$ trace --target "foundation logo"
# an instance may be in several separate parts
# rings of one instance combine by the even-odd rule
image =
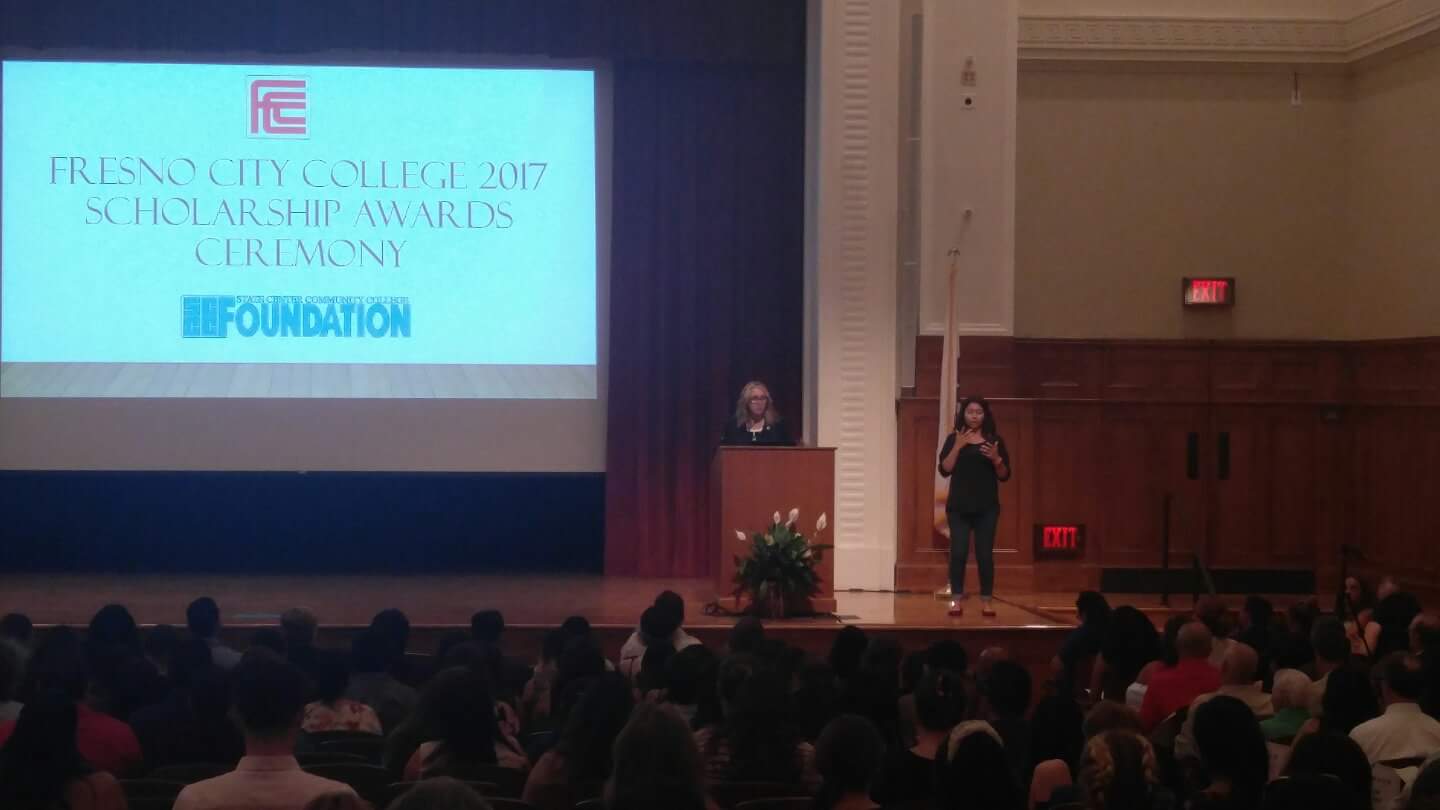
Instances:
[[[249,76],[248,81],[249,136],[257,138],[302,138],[308,138],[309,108],[308,85],[306,77],[284,76]]]
[[[411,338],[411,303],[408,297],[374,296],[188,295],[182,297],[182,338],[222,339],[232,337],[249,338],[295,337],[300,338]]]

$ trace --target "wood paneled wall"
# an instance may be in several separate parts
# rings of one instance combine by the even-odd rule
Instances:
[[[1342,542],[1364,548],[1374,573],[1391,573],[1422,591],[1440,575],[1440,548],[1425,541],[1440,498],[1440,339],[1354,343],[1139,342],[964,338],[958,355],[960,391],[989,397],[1014,461],[1015,475],[1002,489],[1002,516],[997,542],[998,590],[1069,590],[1098,585],[1100,568],[1159,566],[1165,501],[1169,496],[1172,566],[1186,566],[1197,551],[1214,567],[1315,569],[1322,590],[1330,589]],[[923,337],[917,348],[917,387],[898,402],[900,513],[897,588],[934,588],[944,583],[946,540],[932,529],[941,341]],[[1084,523],[1088,533],[1087,554],[1080,562],[1034,562],[1030,541],[1035,523]],[[1193,478],[1187,463],[1191,442],[1196,448]]]

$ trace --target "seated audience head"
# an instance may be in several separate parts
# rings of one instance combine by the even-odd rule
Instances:
[[[1086,807],[1092,810],[1128,810],[1132,808],[1148,808],[1153,806],[1152,792],[1157,784],[1158,772],[1155,753],[1148,739],[1132,731],[1109,731],[1089,739],[1084,748],[1078,773],[1078,785]]]
[[[1213,635],[1210,629],[1206,624],[1197,621],[1184,624],[1178,631],[1176,643],[1177,653],[1180,660],[1193,659],[1207,660],[1212,652],[1213,644]]]
[[[1010,660],[998,660],[991,666],[983,684],[984,694],[991,709],[997,716],[1014,718],[1023,717],[1029,708],[1032,689],[1032,680],[1028,670],[1020,664]]]
[[[89,671],[83,645],[78,635],[73,630],[63,627],[56,627],[42,635],[27,664],[26,679],[30,691],[34,693],[50,690],[60,691],[74,701],[80,701],[85,697],[89,681]]]
[[[1245,686],[1256,683],[1259,658],[1254,648],[1240,642],[1232,642],[1226,650],[1221,667],[1221,679],[1223,684]]]
[[[143,646],[138,627],[132,615],[124,606],[117,604],[110,604],[101,608],[92,618],[86,633],[86,644],[93,654],[108,656],[139,656],[143,654]]]
[[[1440,656],[1440,613],[1432,611],[1423,611],[1415,616],[1409,627],[1410,639],[1410,652],[1427,657]]]
[[[27,648],[33,642],[33,625],[30,619],[24,614],[11,612],[0,619],[0,639],[7,639],[15,642]]]
[[[893,638],[881,637],[873,640],[868,644],[861,661],[861,670],[870,689],[877,691],[877,697],[881,692],[886,700],[898,699],[900,690],[900,672],[904,656],[903,647]]]
[[[450,777],[441,776],[422,780],[392,801],[385,810],[491,810],[491,805],[477,792],[471,787],[463,782]]]
[[[1245,600],[1239,618],[1241,629],[1248,629],[1253,627],[1268,628],[1274,616],[1274,607],[1270,601],[1257,595],[1250,595]]]
[[[1348,788],[1335,777],[1327,774],[1301,774],[1293,776],[1283,776],[1269,783],[1266,788],[1261,810],[1370,810],[1371,803],[1368,797],[1363,804],[1356,803]]]
[[[759,618],[752,616],[746,616],[739,619],[731,629],[727,644],[727,648],[730,654],[753,654],[757,652],[760,645],[765,640],[765,633],[763,625]]]
[[[462,663],[446,663],[453,661],[451,654],[456,648],[467,645],[474,647],[471,633],[463,630],[453,629],[445,632],[437,640],[434,660],[440,668],[446,668],[453,665],[468,665],[468,659]]]
[[[835,637],[829,655],[829,663],[838,680],[847,681],[858,673],[868,642],[868,637],[858,626],[846,625]]]
[[[901,663],[900,680],[901,689],[903,694],[912,694],[925,672],[925,666],[926,652],[922,650],[913,650],[906,652]]]
[[[1075,604],[1077,616],[1082,624],[1088,625],[1103,626],[1111,614],[1111,607],[1101,592],[1086,590],[1079,593]]]
[[[1130,684],[1134,682],[1145,665],[1161,656],[1163,645],[1151,619],[1135,607],[1126,605],[1115,608],[1107,624],[1100,653],[1105,663],[1105,677],[1102,687],[1102,696],[1122,696]]]
[[[186,613],[187,626],[192,636],[206,641],[214,639],[217,635],[221,626],[221,616],[219,607],[214,599],[208,596],[195,599],[187,606]]]
[[[646,644],[659,643],[670,643],[680,625],[674,614],[656,606],[651,605],[642,612],[640,623],[640,633]]]
[[[1274,706],[1277,711],[1288,709],[1307,709],[1309,706],[1312,681],[1305,673],[1294,669],[1282,669],[1275,673],[1271,692]]]
[[[1207,595],[1200,598],[1196,604],[1194,611],[1195,619],[1206,625],[1214,638],[1223,638],[1229,635],[1230,628],[1228,618],[1228,610],[1224,602],[1219,596]]]
[[[496,763],[495,745],[500,736],[495,704],[487,679],[470,669],[458,667],[442,670],[425,687],[429,716],[420,719],[431,739],[439,743],[427,760],[426,765],[431,765],[444,757],[449,775],[459,775],[466,766]]]
[[[641,659],[641,665],[636,675],[636,687],[643,693],[668,689],[667,675],[669,662],[676,654],[673,645],[667,641],[659,641],[647,645]]]
[[[1372,768],[1365,753],[1355,741],[1345,734],[1331,731],[1321,731],[1302,736],[1295,742],[1284,770],[1285,776],[1324,775],[1336,778],[1350,795],[1355,810],[1366,810],[1370,807]]]
[[[1334,616],[1325,616],[1316,620],[1311,631],[1311,642],[1318,668],[1325,672],[1333,670],[1344,665],[1351,657],[1351,646],[1342,622]]]
[[[290,649],[300,649],[314,646],[318,625],[318,619],[314,612],[305,607],[294,607],[282,612],[280,619],[280,623],[286,646]]]
[[[1213,784],[1228,784],[1230,797],[1235,807],[1252,807],[1259,803],[1268,778],[1269,754],[1258,720],[1248,705],[1239,699],[1222,694],[1205,702],[1195,709],[1193,732],[1196,747]]]
[[[933,643],[927,650],[926,659],[926,669],[933,671],[940,670],[947,671],[962,676],[968,669],[968,654],[965,648],[960,642],[952,640],[942,640]]]
[[[1327,679],[1322,699],[1322,728],[1348,735],[1357,725],[1379,716],[1380,710],[1368,671],[1354,667],[1346,667],[1331,672]]]
[[[656,598],[653,605],[673,621],[677,629],[683,626],[685,618],[685,602],[679,594],[673,591],[664,590]]]
[[[572,638],[590,636],[592,631],[589,621],[584,616],[570,616],[565,619],[560,626],[559,630],[565,636],[567,641]]]
[[[946,733],[964,719],[967,702],[963,678],[958,674],[943,670],[930,670],[923,675],[915,691],[915,701],[917,721],[921,732]]]
[[[288,653],[285,637],[279,629],[266,627],[257,629],[251,636],[251,646],[266,649],[283,657]]]
[[[556,753],[564,759],[567,780],[574,785],[602,782],[610,776],[612,765],[612,751],[617,737],[628,721],[635,704],[632,690],[622,674],[607,672],[593,679],[572,709],[555,747]]]
[[[666,668],[667,699],[672,703],[685,706],[698,705],[706,700],[713,700],[719,663],[715,653],[703,645],[695,644],[677,652],[667,661]]]
[[[1008,762],[1000,736],[987,722],[971,720],[961,723],[952,730],[937,752],[934,808],[938,810],[958,810],[963,807],[978,810],[1020,810],[1025,804],[1024,795]]]
[[[702,761],[690,728],[673,708],[660,704],[641,703],[635,708],[630,719],[614,741],[612,773],[604,789],[605,805],[610,810],[703,810],[707,807]]]
[[[1355,575],[1350,575],[1345,580],[1345,590],[1344,595],[1347,606],[1347,615],[1353,616],[1352,610],[1355,613],[1373,607],[1375,600],[1374,593],[1365,579]]]
[[[1427,686],[1425,674],[1422,669],[1420,660],[1411,654],[1403,652],[1396,652],[1387,656],[1381,664],[1382,688],[1382,697],[1385,707],[1396,704],[1418,702],[1423,695]]]
[[[839,697],[839,689],[832,670],[826,661],[812,658],[804,661],[796,675],[798,688],[793,696],[794,715],[797,719],[802,737],[807,740],[815,741],[826,724],[836,715],[835,707]],[[697,716],[697,723],[702,723],[701,718]]]
[[[1178,647],[1178,639],[1180,631],[1191,619],[1183,615],[1172,615],[1165,623],[1162,635],[1162,643],[1161,662],[1168,667],[1176,666],[1180,658]]]
[[[405,613],[397,608],[388,608],[377,613],[372,619],[370,626],[371,631],[375,632],[384,643],[387,654],[388,668],[393,667],[402,661],[408,646],[410,631],[410,623]]]
[[[1099,701],[1086,714],[1083,724],[1083,734],[1088,739],[1108,731],[1131,731],[1140,734],[1144,733],[1142,721],[1137,710],[1125,704],[1114,701]]]
[[[982,649],[977,659],[977,665],[975,669],[975,678],[983,685],[988,679],[991,670],[997,662],[1008,661],[1010,657],[1008,650],[999,646],[990,646]]]
[[[1073,696],[1066,694],[1046,696],[1039,701],[1031,718],[1031,761],[1035,763],[1056,759],[1063,761],[1073,770],[1079,761],[1086,739],[1084,735],[1084,714]]]
[[[881,733],[872,721],[859,715],[846,714],[833,719],[822,731],[816,745],[816,768],[821,778],[821,788],[813,806],[819,808],[832,808],[847,796],[867,796],[884,760],[886,747]]]
[[[724,719],[718,733],[711,738],[711,745],[717,745],[722,739],[728,746],[732,778],[744,781],[792,781],[800,777],[796,755],[799,733],[791,724],[789,684],[773,668],[758,662],[739,660],[733,656],[722,664],[720,674],[720,691]]]
[[[16,810],[48,810],[66,806],[65,797],[67,785],[93,771],[77,749],[77,705],[70,696],[60,691],[44,690],[24,706],[6,743],[0,750],[0,807]]]
[[[1382,578],[1377,585],[1375,591],[1375,599],[1377,604],[1392,595],[1400,592],[1399,585],[1393,576],[1386,575]]]
[[[8,639],[0,639],[0,705],[15,700],[19,697],[26,666],[26,651],[17,643]]]
[[[1287,611],[1289,627],[1292,632],[1302,634],[1308,638],[1316,622],[1320,617],[1320,610],[1316,599],[1312,597],[1293,603]]]
[[[314,699],[328,705],[334,705],[344,694],[349,684],[350,676],[345,657],[341,653],[325,650],[316,657],[313,670],[315,680],[314,687]]]
[[[505,621],[502,613],[497,610],[481,610],[472,615],[470,625],[471,631],[470,635],[472,640],[497,646],[505,629]]]
[[[232,702],[239,725],[246,738],[247,750],[266,748],[293,749],[295,738],[298,734],[310,689],[306,676],[297,668],[268,650],[247,652],[233,671],[231,676]]]

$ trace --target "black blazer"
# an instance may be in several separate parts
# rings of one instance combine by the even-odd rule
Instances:
[[[779,421],[772,425],[766,425],[762,431],[752,433],[746,425],[737,425],[733,419],[728,419],[724,427],[721,441],[722,445],[790,446],[794,443],[784,422]]]

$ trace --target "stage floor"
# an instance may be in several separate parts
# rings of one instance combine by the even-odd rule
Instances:
[[[703,607],[715,597],[712,581],[697,579],[639,579],[592,576],[499,575],[359,575],[309,576],[287,575],[14,574],[0,576],[0,612],[25,612],[37,624],[85,625],[99,607],[113,602],[125,605],[141,625],[166,624],[183,625],[185,605],[198,596],[209,595],[221,605],[223,620],[231,629],[275,625],[282,610],[299,605],[311,608],[326,628],[364,627],[378,610],[393,606],[404,610],[414,627],[441,629],[468,627],[471,614],[480,609],[500,609],[511,628],[551,628],[572,615],[584,615],[597,627],[634,628],[640,614],[661,590],[674,590],[686,599],[688,627],[716,628],[733,626],[734,615],[706,615]],[[978,598],[967,601],[964,617],[948,618],[945,603],[926,593],[838,592],[836,616],[785,620],[788,627],[834,629],[845,623],[877,628],[943,629],[1053,629],[1072,625],[1071,617],[1039,606],[1073,604],[1074,594],[999,594],[995,603],[997,617],[982,618]]]

